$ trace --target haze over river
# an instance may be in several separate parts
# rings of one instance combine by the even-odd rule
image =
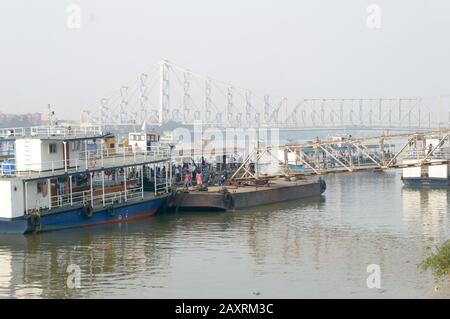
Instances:
[[[380,298],[402,297],[407,298],[423,297],[433,290],[433,280],[430,273],[421,273],[417,266],[427,254],[426,246],[435,246],[448,239],[449,222],[448,213],[449,194],[447,189],[423,190],[403,188],[399,171],[384,172],[366,172],[325,176],[327,189],[322,197],[300,202],[289,202],[234,212],[163,213],[147,219],[126,224],[68,230],[38,235],[0,237],[0,298],[30,297],[125,298],[285,298],[334,297],[353,298],[357,297]],[[67,288],[67,267],[71,264],[79,265],[81,272],[81,289]],[[369,264],[379,264],[381,272],[381,288],[369,289],[366,284]]]

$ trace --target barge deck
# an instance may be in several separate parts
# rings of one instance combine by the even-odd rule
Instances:
[[[311,180],[307,179],[288,181],[281,179],[275,179],[264,185],[222,186],[211,186],[205,191],[177,191],[175,195],[169,198],[168,203],[168,207],[178,210],[218,210],[222,211],[231,210],[270,204],[283,201],[296,200],[309,197],[319,196],[326,190],[326,183],[321,179],[317,179]]]

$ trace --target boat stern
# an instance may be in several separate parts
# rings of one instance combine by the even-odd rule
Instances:
[[[0,234],[25,234],[28,230],[28,220],[25,218],[0,218]]]

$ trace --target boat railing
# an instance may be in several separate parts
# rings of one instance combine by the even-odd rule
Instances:
[[[0,138],[8,138],[21,136],[25,136],[25,128],[21,127],[17,128],[0,128]]]
[[[102,135],[102,130],[100,126],[62,126],[52,127],[39,126],[35,127],[30,127],[30,136],[49,137],[53,137],[51,136],[60,137],[94,136],[98,136]]]
[[[8,128],[4,128],[0,129],[0,138],[27,137],[40,137],[44,138],[57,137],[71,137],[102,136],[102,131],[101,126],[85,126],[70,125],[66,126],[40,126],[28,127]]]
[[[80,151],[77,158],[62,159],[49,161],[26,163],[19,165],[14,157],[0,163],[0,176],[36,176],[48,175],[48,172],[55,174],[62,171],[71,172],[75,172],[105,168],[113,169],[117,167],[143,163],[154,160],[170,157],[170,150],[166,147],[154,147],[148,150],[139,151],[128,148],[101,149],[84,151]]]
[[[73,206],[78,206],[86,204],[90,204],[93,208],[100,207],[107,207],[107,206],[119,204],[143,198],[144,194],[142,186],[137,186],[113,192],[100,192],[100,190],[94,190],[91,195],[91,190],[86,190],[70,193],[71,192],[50,196],[48,199],[48,203],[40,203],[41,207],[33,207],[42,211],[60,208],[67,208]],[[29,204],[27,209],[33,209],[30,204]],[[36,206],[39,206],[37,203]]]
[[[168,180],[164,178],[157,178],[155,184],[155,192],[161,192],[168,191]]]
[[[447,152],[437,149],[439,150],[435,150],[430,156],[430,151],[428,150],[424,150],[416,151],[418,150],[413,150],[405,154],[406,155],[402,158],[406,160],[411,159],[422,159],[428,156],[429,159],[446,159],[450,158],[450,154]]]

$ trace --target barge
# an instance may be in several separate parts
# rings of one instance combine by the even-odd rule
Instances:
[[[18,234],[35,233],[85,226],[91,226],[108,223],[117,223],[153,215],[165,204],[168,194],[169,185],[167,173],[167,168],[170,162],[170,150],[163,148],[145,147],[144,149],[118,148],[111,134],[103,132],[99,126],[81,127],[51,125],[50,127],[40,127],[5,129],[0,130],[1,142],[10,144],[14,156],[3,160],[0,164],[0,233],[14,233]]]
[[[261,150],[258,142],[256,148],[249,153],[230,178],[226,178],[224,173],[220,179],[219,185],[211,184],[206,180],[207,187],[203,187],[204,171],[201,169],[196,172],[195,176],[203,176],[199,179],[195,178],[197,187],[187,187],[191,184],[189,176],[185,181],[184,187],[179,189],[168,198],[167,207],[177,210],[219,210],[223,211],[239,209],[301,199],[311,197],[320,196],[326,189],[326,182],[320,178],[316,179],[306,179],[302,176],[304,171],[303,162],[298,160],[297,154],[292,154],[285,150],[281,150],[267,146]],[[298,173],[296,169],[292,170],[293,166],[300,167],[302,172]]]
[[[210,186],[204,191],[178,191],[172,197],[168,199],[168,207],[177,210],[218,210],[222,211],[240,209],[256,206],[265,205],[279,202],[296,200],[310,197],[319,196],[325,191],[326,187],[325,181],[321,179],[309,180],[305,179],[297,180],[287,180],[279,178],[280,179],[268,180],[263,184],[230,186]]]

